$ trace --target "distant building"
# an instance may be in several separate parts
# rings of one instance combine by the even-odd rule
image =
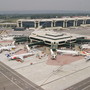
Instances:
[[[90,23],[90,17],[86,16],[88,17],[71,17],[73,18],[67,17],[58,18],[44,19],[19,19],[17,22],[17,27],[22,27],[32,29],[38,28],[38,27],[42,26],[42,28],[56,28],[54,27],[58,28],[62,28],[73,27],[77,27],[83,25],[89,25]]]
[[[6,28],[10,27],[13,28],[17,27],[17,23],[0,23],[0,27],[8,27]]]

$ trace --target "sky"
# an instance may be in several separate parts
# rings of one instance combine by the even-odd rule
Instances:
[[[0,0],[0,11],[16,11],[31,10],[36,10],[34,11],[39,10],[66,10],[73,11],[71,10],[86,11],[90,11],[90,0]]]

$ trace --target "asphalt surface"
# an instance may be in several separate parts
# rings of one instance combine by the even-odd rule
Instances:
[[[90,90],[90,77],[76,84],[71,86],[72,87],[68,87],[67,89],[64,90]]]
[[[44,90],[42,88],[30,81],[24,77],[19,74],[15,71],[4,64],[0,61],[0,90]]]
[[[0,90],[22,90],[20,88],[13,83],[5,76],[0,72]]]

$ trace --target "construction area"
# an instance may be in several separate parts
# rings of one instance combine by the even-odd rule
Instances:
[[[68,30],[58,31],[50,30],[44,31],[46,30],[38,31],[12,31],[12,32],[5,30],[2,31],[0,39],[0,51],[1,49],[0,58],[1,56],[0,63],[0,75],[4,75],[5,76],[1,78],[5,78],[8,80],[2,81],[0,83],[0,90],[12,90],[13,87],[13,90],[72,90],[68,88],[77,83],[89,77],[90,77],[90,61],[89,63],[90,57],[89,59],[90,53],[90,36],[86,34],[85,33],[85,28],[80,27],[80,28],[73,30],[75,29],[73,29],[69,28]],[[90,33],[90,27],[86,27],[87,32]],[[5,81],[9,82],[11,86],[7,86],[9,85],[6,83],[4,84]],[[82,30],[84,31],[80,33],[81,28],[84,29]],[[75,90],[78,90],[78,88],[76,85]],[[6,68],[6,73],[4,70],[6,66],[8,68]],[[12,46],[15,46],[15,48],[12,48]],[[79,31],[77,31],[75,32],[75,30],[77,30]],[[82,87],[83,85],[79,86]],[[7,65],[5,66],[3,64]],[[11,84],[12,82],[13,84],[13,85]],[[2,68],[3,66],[3,70]]]

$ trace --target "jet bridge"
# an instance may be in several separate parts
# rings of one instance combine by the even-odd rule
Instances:
[[[83,43],[88,42],[86,43],[90,42],[90,39],[77,39],[76,42],[79,43]]]
[[[29,37],[16,37],[14,38],[15,42],[15,43],[24,42],[30,42],[30,41]]]
[[[26,36],[22,36],[20,37],[16,37],[12,38],[15,40],[22,39],[26,39],[30,38]]]
[[[27,45],[30,47],[36,45],[43,45],[44,43],[44,41],[37,41],[39,42],[34,42]]]

